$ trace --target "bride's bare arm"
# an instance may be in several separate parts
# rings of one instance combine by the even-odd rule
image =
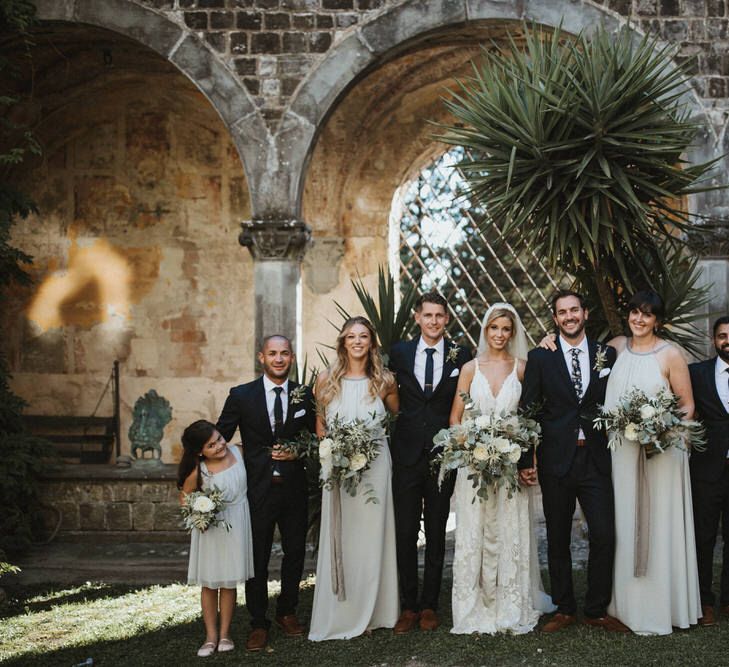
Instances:
[[[383,402],[390,413],[396,415],[399,411],[399,396],[397,383],[395,379],[393,378],[386,388]]]
[[[461,396],[462,392],[467,394],[474,376],[475,370],[478,360],[474,359],[461,366],[461,368],[455,396],[452,405],[449,422],[451,425],[460,423],[464,412],[465,406],[463,399]]]

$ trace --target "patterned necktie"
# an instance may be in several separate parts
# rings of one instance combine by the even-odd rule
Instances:
[[[426,397],[430,397],[433,393],[434,363],[433,356],[436,350],[433,348],[426,348],[425,352],[427,356],[425,368],[424,391]]]
[[[571,380],[578,400],[582,398],[582,374],[579,359],[580,349],[576,348],[571,348],[572,362],[571,364],[572,368]]]

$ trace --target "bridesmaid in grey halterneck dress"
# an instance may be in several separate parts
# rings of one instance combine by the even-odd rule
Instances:
[[[379,454],[365,472],[355,497],[339,489],[323,490],[322,515],[315,590],[309,639],[314,641],[353,638],[373,629],[394,627],[399,614],[399,606],[393,506],[391,484],[391,461],[385,433],[383,429]],[[326,432],[326,420],[337,416],[346,421],[357,419],[379,422],[388,410],[397,412],[397,389],[392,375],[383,367],[372,326],[365,318],[352,318],[345,323],[337,339],[337,361],[317,379],[316,396],[326,415],[318,418],[317,431],[320,436]],[[378,503],[367,503],[365,493],[370,488]]]

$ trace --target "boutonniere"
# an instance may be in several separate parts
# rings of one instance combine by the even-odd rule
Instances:
[[[295,405],[300,403],[304,400],[306,392],[306,385],[299,385],[291,391],[290,396],[290,404]]]
[[[456,363],[459,351],[459,346],[453,342],[450,346],[446,356],[446,359],[452,363]]]
[[[598,343],[596,352],[595,361],[593,368],[596,372],[600,373],[604,368],[607,361],[607,351],[605,347]]]

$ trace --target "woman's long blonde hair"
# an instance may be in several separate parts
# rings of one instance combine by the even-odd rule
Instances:
[[[366,367],[366,373],[369,380],[369,394],[374,398],[379,395],[382,390],[394,381],[394,375],[384,366],[375,330],[369,320],[361,316],[356,316],[347,320],[342,327],[337,337],[336,344],[336,358],[333,364],[328,368],[328,374],[321,387],[317,399],[318,403],[322,406],[328,405],[341,391],[341,381],[348,369],[347,353],[344,345],[345,339],[350,329],[357,324],[363,325],[369,332],[371,340]]]

